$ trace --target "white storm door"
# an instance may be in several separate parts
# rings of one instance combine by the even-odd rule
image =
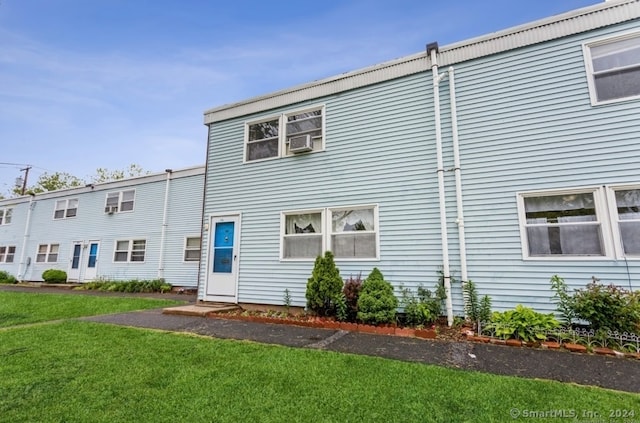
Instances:
[[[88,246],[86,249],[87,258],[83,261],[87,264],[84,270],[84,281],[91,281],[95,279],[97,274],[98,255],[99,247],[99,241],[89,241]]]
[[[80,275],[80,268],[82,257],[82,241],[78,242],[74,242],[72,245],[72,250],[71,259],[68,271],[67,277],[68,281],[79,281]]]
[[[206,296],[212,299],[220,301],[235,301],[237,293],[237,281],[239,258],[239,233],[240,215],[227,215],[225,216],[215,216],[210,219],[210,231],[209,254],[206,287]]]

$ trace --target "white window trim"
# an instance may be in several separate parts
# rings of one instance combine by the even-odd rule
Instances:
[[[114,245],[112,259],[112,264],[144,264],[148,256],[148,239],[141,237],[140,238],[118,239],[114,240]],[[144,260],[140,261],[132,261],[131,257],[133,249],[133,241],[145,241]],[[116,261],[116,252],[120,251],[124,253],[124,250],[117,250],[117,246],[118,242],[123,242],[128,241],[127,256],[127,261]]]
[[[581,187],[565,189],[553,189],[534,191],[516,192],[522,256],[523,260],[528,261],[597,261],[610,260],[615,257],[615,251],[612,238],[611,219],[607,202],[607,195],[603,186],[590,186],[586,187]],[[596,215],[601,228],[602,238],[602,246],[604,254],[600,256],[576,255],[560,255],[538,256],[530,256],[528,242],[527,233],[526,216],[524,204],[524,198],[528,197],[545,196],[568,194],[577,194],[580,193],[593,193]]]
[[[79,199],[77,198],[69,198],[71,199],[59,200],[55,201],[54,206],[54,211],[53,220],[58,220],[71,219],[77,217],[77,211],[79,207]],[[68,211],[70,210],[69,205],[70,201],[75,201],[73,200],[77,201],[76,210],[76,215],[72,216],[67,216]],[[63,216],[58,218],[55,217],[56,211],[60,211],[60,210],[64,210]],[[64,206],[62,209],[58,209],[57,207],[57,203],[64,201]]]
[[[59,261],[61,249],[60,247],[60,243],[41,243],[37,245],[35,257],[35,264],[44,265],[51,263],[58,263]],[[41,245],[46,245],[47,247],[46,251],[45,255],[44,261],[38,261],[37,258],[40,253],[39,251]],[[56,245],[58,248],[57,252],[52,254],[56,254],[56,261],[50,261],[49,259],[52,253],[52,246]]]
[[[0,226],[10,225],[12,223],[13,219],[13,207],[3,207],[5,208],[0,208],[0,212],[2,212],[2,221],[0,222]],[[11,221],[7,222],[6,223],[6,219],[7,213],[9,213],[11,217]]]
[[[2,245],[0,248],[5,248],[5,249],[4,253],[0,253],[0,264],[11,264],[15,263],[15,256],[17,251],[17,247],[14,245]],[[12,261],[8,261],[6,260],[9,255],[13,255]],[[15,249],[13,253],[9,253],[9,251],[10,247],[11,248]]]
[[[593,64],[591,56],[591,48],[623,40],[629,38],[640,36],[640,31],[636,30],[631,30],[612,36],[611,35],[590,40],[582,44],[583,53],[589,93],[591,105],[596,106],[604,105],[632,100],[639,99],[640,95],[625,97],[602,101],[598,101],[597,96],[594,79],[594,73]]]
[[[363,262],[380,261],[380,237],[379,206],[376,202],[371,204],[362,204],[347,206],[336,206],[321,208],[307,209],[289,210],[281,212],[280,225],[280,261],[287,262],[306,262],[315,261],[316,257],[310,258],[283,258],[284,250],[285,220],[286,215],[299,214],[321,213],[322,225],[322,255],[326,251],[332,251],[331,239],[332,233],[332,221],[331,217],[333,211],[365,209],[373,209],[374,219],[376,250],[376,256],[364,258],[346,258],[334,257],[334,261],[347,262]]]
[[[130,213],[135,210],[136,198],[136,188],[130,189],[125,189],[118,191],[107,192],[105,195],[105,209],[104,213],[107,214],[107,200],[110,194],[118,193],[118,199],[117,210],[113,213]],[[133,206],[131,210],[127,210],[123,211],[122,209],[123,197],[124,192],[128,192],[133,190]]]
[[[191,235],[186,235],[184,238],[183,251],[183,255],[182,257],[183,263],[200,263],[202,254],[202,239],[200,234],[193,234]],[[196,238],[200,239],[200,244],[198,248],[199,253],[200,252],[198,260],[186,260],[186,253],[188,249],[187,244],[187,240],[191,238]],[[191,251],[195,251],[194,247],[189,249]]]
[[[633,260],[635,261],[640,260],[640,255],[627,255],[625,254],[618,224],[619,219],[617,203],[615,197],[615,191],[621,190],[640,189],[640,182],[632,184],[626,184],[606,186],[607,204],[610,214],[610,221],[611,231],[614,242],[616,258],[620,260]]]
[[[286,234],[286,216],[291,215],[308,214],[321,213],[321,223],[322,253],[327,250],[326,225],[326,208],[316,208],[314,209],[309,209],[289,210],[281,212],[280,225],[280,261],[293,262],[297,261],[304,262],[315,261],[316,257],[310,258],[299,257],[295,258],[284,258],[284,238]]]
[[[244,137],[243,160],[244,164],[260,162],[281,158],[288,157],[311,154],[325,151],[326,145],[326,116],[324,104],[317,104],[302,108],[293,110],[288,110],[282,113],[269,116],[255,120],[246,121],[244,125]],[[298,154],[286,154],[286,137],[287,139],[286,129],[287,117],[298,114],[312,111],[321,109],[322,125],[321,123],[322,137],[322,145],[320,149],[315,149],[306,153]],[[247,160],[247,150],[249,134],[249,126],[278,119],[278,154],[277,156],[253,160]]]

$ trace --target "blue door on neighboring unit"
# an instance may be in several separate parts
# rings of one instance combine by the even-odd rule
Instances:
[[[222,301],[231,301],[235,299],[236,293],[238,254],[238,239],[239,215],[212,217],[210,225],[211,234],[210,243],[210,252],[211,258],[208,273],[207,271],[206,295]]]

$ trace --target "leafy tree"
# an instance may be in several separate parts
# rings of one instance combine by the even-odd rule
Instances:
[[[133,177],[142,176],[150,173],[149,171],[145,171],[142,167],[136,164],[130,164],[128,167],[122,170],[110,170],[106,168],[96,168],[96,174],[91,177],[91,183],[100,183],[123,179]]]
[[[80,179],[66,172],[56,172],[52,173],[44,172],[38,179],[35,184],[26,188],[26,193],[30,193],[35,194],[69,188],[84,186],[84,182]],[[22,187],[16,187],[11,191],[16,195],[22,195]]]

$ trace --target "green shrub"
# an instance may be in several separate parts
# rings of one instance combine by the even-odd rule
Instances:
[[[357,318],[358,307],[357,305],[359,296],[362,288],[362,284],[361,273],[356,277],[351,276],[345,282],[343,289],[344,298],[346,310],[345,311],[345,320],[355,322]]]
[[[42,279],[47,283],[65,283],[67,280],[67,274],[65,271],[57,269],[47,269],[42,274]]]
[[[463,283],[462,289],[466,297],[465,305],[464,307],[467,318],[473,322],[478,332],[481,332],[481,324],[490,320],[491,314],[491,300],[489,296],[485,295],[480,299],[474,282],[469,280]]]
[[[442,302],[447,297],[443,285],[437,284],[434,292],[424,288],[420,285],[417,289],[417,296],[408,288],[401,288],[402,297],[400,302],[404,309],[404,313],[405,323],[410,326],[425,325],[435,322],[442,314]]]
[[[572,303],[573,310],[578,318],[588,321],[591,328],[597,331],[604,330],[639,333],[640,325],[640,292],[633,293],[612,284],[605,286],[594,281],[588,284],[585,289],[576,290],[573,296]]]
[[[554,329],[561,325],[552,313],[544,314],[536,312],[532,309],[519,304],[514,310],[510,310],[503,312],[494,312],[491,317],[491,322],[487,328],[494,330],[496,335],[505,339],[514,338],[526,341],[538,341],[546,339],[546,331]]]
[[[324,257],[318,256],[315,261],[312,275],[308,280],[306,290],[307,308],[319,315],[324,316],[332,316],[336,314],[336,305],[342,293],[343,282],[338,269],[334,262],[333,254],[329,251],[326,251]]]
[[[398,301],[394,294],[392,285],[388,282],[384,280],[382,273],[375,267],[363,283],[358,302],[358,311],[357,316],[359,320],[365,323],[374,324],[391,323],[395,321],[396,313],[396,309],[398,306]]]
[[[569,294],[567,286],[563,278],[557,275],[553,275],[550,280],[552,288],[555,292],[551,300],[557,304],[556,308],[560,315],[561,320],[565,324],[570,325],[576,316],[575,313],[575,304],[573,296]]]
[[[17,279],[12,275],[5,271],[0,271],[0,284],[13,284],[17,283]]]
[[[114,292],[141,293],[161,292],[162,293],[171,292],[172,286],[164,281],[164,279],[146,280],[135,280],[123,281],[100,280],[86,283],[79,287],[79,289],[90,290],[96,290]]]

